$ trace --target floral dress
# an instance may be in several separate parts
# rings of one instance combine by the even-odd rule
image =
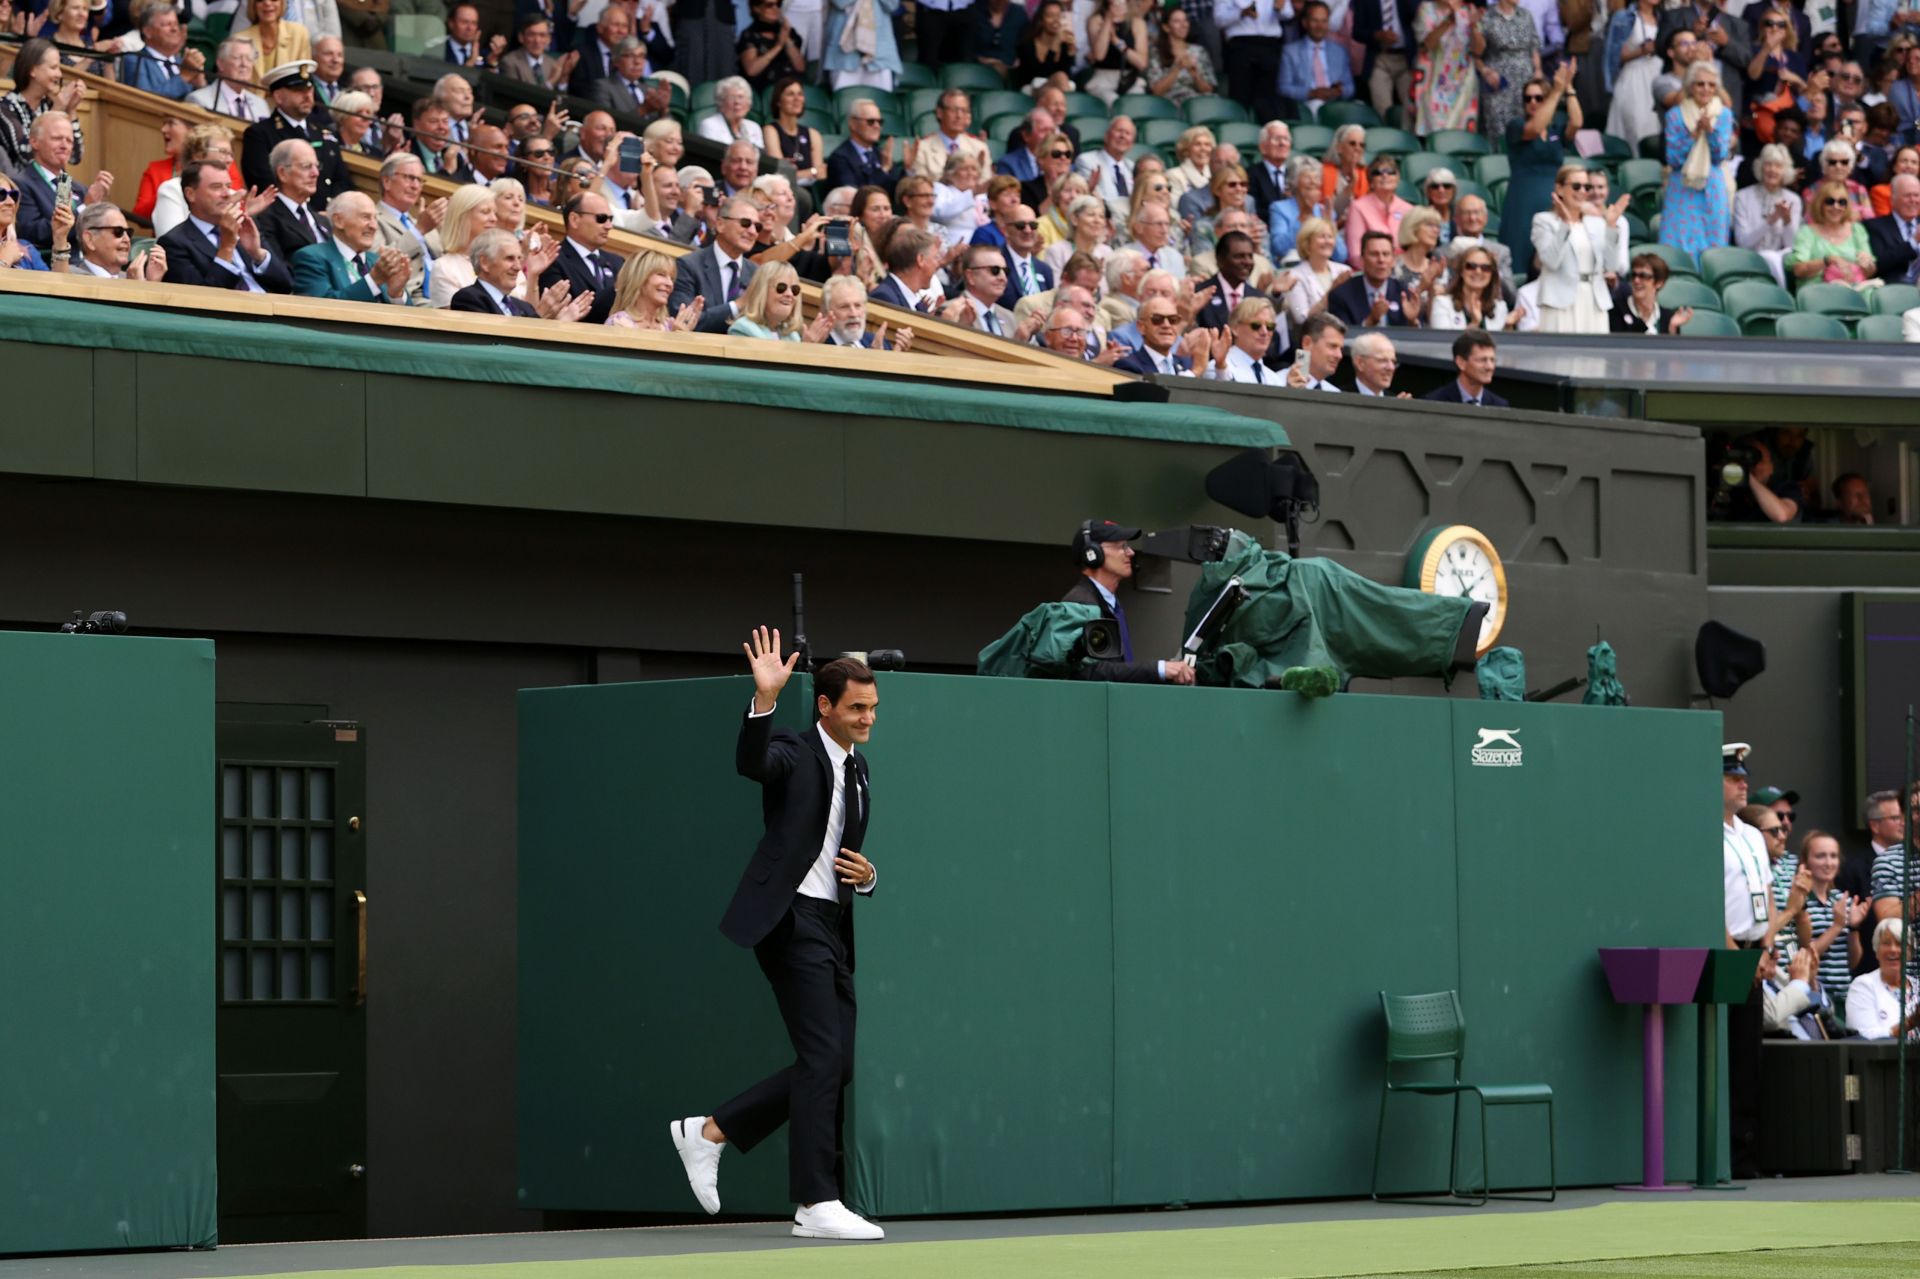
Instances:
[[[1450,14],[1450,8],[1433,0],[1424,0],[1416,14],[1414,22],[1415,38],[1421,47],[1417,57],[1415,86],[1413,92],[1416,117],[1415,132],[1423,137],[1445,129],[1473,130],[1478,117],[1478,100],[1470,48],[1471,27],[1453,21],[1438,45],[1429,54],[1424,42]]]
[[[1522,89],[1532,74],[1539,43],[1538,29],[1532,16],[1525,8],[1516,7],[1510,16],[1497,5],[1487,9],[1481,20],[1481,29],[1485,42],[1484,62],[1500,79],[1499,88],[1482,81],[1480,85],[1480,111],[1485,124],[1482,131],[1492,136],[1503,135],[1509,123],[1522,117]]]
[[[1667,111],[1664,136],[1666,162],[1670,169],[1661,210],[1660,242],[1687,250],[1697,260],[1702,250],[1731,244],[1731,194],[1720,166],[1733,152],[1733,111],[1721,108],[1707,137],[1712,164],[1703,190],[1688,188],[1681,173],[1694,142],[1680,105]]]

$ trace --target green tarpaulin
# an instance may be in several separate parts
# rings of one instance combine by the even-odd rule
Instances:
[[[1022,617],[1012,630],[979,652],[977,674],[1005,677],[1066,677],[1078,663],[1075,651],[1087,623],[1102,616],[1101,609],[1092,605],[1058,602],[1039,605]]]

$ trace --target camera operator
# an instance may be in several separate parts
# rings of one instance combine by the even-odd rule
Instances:
[[[1141,536],[1141,530],[1122,527],[1108,521],[1087,521],[1073,539],[1073,551],[1084,576],[1063,597],[1064,602],[1093,605],[1119,626],[1123,660],[1093,662],[1080,678],[1114,682],[1160,682],[1185,685],[1194,684],[1194,671],[1184,660],[1163,660],[1145,663],[1135,662],[1125,610],[1116,593],[1120,583],[1133,575],[1134,548],[1129,544]]]
[[[1736,463],[1744,469],[1744,476],[1736,484],[1723,474],[1722,483],[1726,485],[1723,519],[1739,522],[1793,523],[1799,519],[1801,491],[1798,485],[1777,467],[1770,443],[1757,433],[1737,440],[1724,451],[1723,463]]]

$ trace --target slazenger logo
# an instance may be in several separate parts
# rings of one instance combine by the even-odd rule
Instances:
[[[1491,767],[1516,767],[1522,765],[1522,749],[1515,736],[1519,729],[1504,729],[1482,728],[1478,730],[1479,739],[1471,749],[1470,756],[1473,765]]]

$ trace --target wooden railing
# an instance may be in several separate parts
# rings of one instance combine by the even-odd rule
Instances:
[[[159,125],[169,115],[195,123],[220,123],[235,129],[237,153],[241,122],[180,102],[175,102],[70,68],[66,74],[82,79],[89,87],[76,112],[86,133],[85,165],[75,167],[76,176],[90,181],[101,167],[115,175],[114,203],[131,206],[144,168],[163,153]],[[912,356],[962,359],[975,366],[998,365],[998,376],[981,378],[977,366],[960,379],[1016,389],[1068,390],[1110,396],[1115,386],[1134,380],[1127,375],[885,305],[869,303],[869,328],[911,326],[915,333]],[[623,256],[651,249],[676,257],[691,250],[678,243],[617,230],[610,235],[609,248]],[[357,187],[379,198],[378,162],[366,156],[348,155],[344,159]],[[549,209],[527,206],[528,223],[558,232],[561,219]],[[425,198],[450,195],[456,186],[443,177],[428,177]],[[823,357],[828,348],[809,344],[803,362],[822,368],[838,366]],[[0,69],[9,73],[17,46],[0,44]],[[803,295],[817,308],[819,286],[803,281]],[[719,348],[686,347],[702,354],[723,354]],[[884,371],[905,371],[901,364],[889,360]],[[11,88],[10,80],[0,79],[0,92]],[[952,372],[923,375],[954,378]],[[874,363],[859,366],[881,371]]]

